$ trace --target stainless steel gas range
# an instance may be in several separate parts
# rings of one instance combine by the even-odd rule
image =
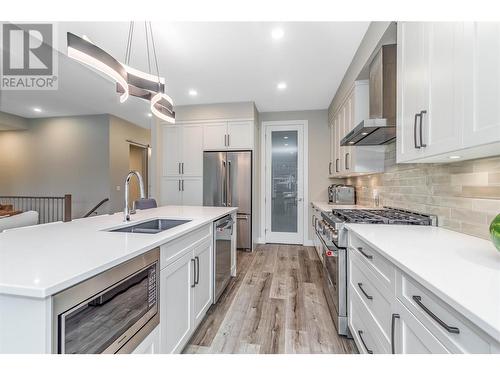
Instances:
[[[378,224],[423,225],[437,225],[437,217],[433,215],[428,215],[395,208],[386,207],[373,209],[366,208],[352,209],[334,209],[330,212],[321,212],[321,219],[315,220],[315,229],[318,237],[321,241],[323,250],[322,255],[324,267],[324,290],[333,320],[340,335],[350,336],[347,324],[347,318],[348,314],[347,307],[347,233],[346,224],[351,223]]]

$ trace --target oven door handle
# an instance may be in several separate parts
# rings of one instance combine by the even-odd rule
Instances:
[[[318,237],[322,243],[325,249],[329,250],[327,251],[332,251],[335,257],[339,256],[338,255],[338,250],[334,249],[331,249],[331,247],[327,245],[325,241],[319,232],[316,229],[316,233]]]

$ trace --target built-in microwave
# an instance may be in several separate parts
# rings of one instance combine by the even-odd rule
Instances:
[[[53,298],[53,352],[64,354],[130,353],[159,323],[159,249],[157,248],[110,269],[57,294]]]

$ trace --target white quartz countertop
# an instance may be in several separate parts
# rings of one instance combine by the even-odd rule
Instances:
[[[352,209],[369,208],[371,208],[367,206],[357,205],[347,205],[331,204],[327,202],[314,201],[310,203],[317,208],[322,211],[330,211],[333,209]]]
[[[236,207],[166,206],[142,211],[138,210],[129,223],[123,223],[123,213],[91,217],[64,223],[60,222],[17,229],[0,233],[0,294],[7,294],[43,298],[54,294],[99,273],[191,231],[236,211]],[[157,234],[151,234],[116,232],[108,232],[104,229],[130,225],[156,218],[188,219],[192,221]]]
[[[348,224],[347,228],[357,234],[406,273],[462,314],[495,339],[500,342],[500,254],[489,241],[438,227],[418,226],[388,225]]]

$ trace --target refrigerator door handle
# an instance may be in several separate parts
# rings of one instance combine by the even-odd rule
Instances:
[[[227,206],[227,201],[226,203],[227,195],[227,190],[226,177],[227,179],[226,172],[226,162],[224,159],[222,162],[223,171],[222,178],[222,185],[221,194],[222,206]]]
[[[227,206],[231,206],[232,205],[231,192],[231,161],[228,161],[227,164],[227,181],[226,200]]]

